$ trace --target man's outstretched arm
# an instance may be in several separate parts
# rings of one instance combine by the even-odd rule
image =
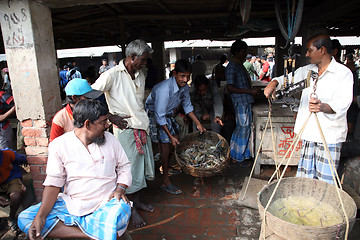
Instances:
[[[45,224],[46,219],[48,215],[52,209],[57,199],[57,197],[60,191],[60,187],[49,186],[45,186],[45,187],[42,198],[42,202],[38,212],[33,221],[32,224],[29,229],[29,236],[30,240],[37,239],[43,239],[41,236],[41,232]]]

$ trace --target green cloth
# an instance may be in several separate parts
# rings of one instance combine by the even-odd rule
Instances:
[[[147,137],[147,143],[143,147],[144,154],[141,154],[137,151],[133,129],[126,129],[123,131],[117,128],[113,128],[114,136],[118,139],[124,150],[131,164],[132,181],[132,185],[127,189],[126,193],[131,194],[137,192],[142,189],[147,187],[146,180],[154,180],[155,176],[155,169],[153,155],[151,140],[148,134]]]
[[[254,77],[254,73],[255,71],[254,67],[252,63],[248,61],[245,61],[243,64],[249,75],[251,79]]]

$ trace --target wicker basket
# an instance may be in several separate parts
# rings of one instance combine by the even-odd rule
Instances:
[[[293,196],[312,197],[320,201],[329,204],[336,209],[343,215],[343,219],[345,219],[335,186],[322,181],[306,178],[297,178],[294,177],[282,179],[272,201],[273,202],[280,198],[285,198],[289,196]],[[296,240],[305,239],[327,240],[332,239],[344,239],[346,228],[346,224],[345,220],[339,225],[319,227],[313,226],[303,226],[291,223],[274,216],[271,212],[267,211],[266,214],[266,228],[270,228],[275,234],[286,239]],[[357,208],[354,201],[346,192],[339,190],[350,224],[349,233],[354,224]],[[264,210],[276,185],[277,181],[275,181],[264,187],[259,194],[257,200],[261,219],[264,215]]]
[[[180,144],[176,147],[175,152],[176,159],[178,163],[182,168],[184,172],[193,176],[198,177],[208,177],[222,173],[227,167],[229,163],[230,157],[230,150],[229,145],[225,139],[220,135],[214,132],[207,131],[202,134],[195,132],[188,134],[181,140]],[[193,145],[193,143],[199,142],[200,143],[206,141],[210,141],[215,145],[220,141],[218,140],[223,140],[221,145],[224,150],[223,154],[224,154],[226,160],[220,164],[214,167],[210,168],[199,168],[188,165],[180,158],[180,153],[188,148]]]

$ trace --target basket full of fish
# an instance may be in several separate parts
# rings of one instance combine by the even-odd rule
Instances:
[[[225,170],[229,163],[229,156],[230,152],[229,145],[225,139],[220,135],[214,132],[208,131],[201,134],[198,132],[194,132],[187,135],[181,140],[179,145],[177,145],[175,152],[176,159],[178,163],[182,168],[184,172],[193,176],[198,177],[208,177],[222,173]]]

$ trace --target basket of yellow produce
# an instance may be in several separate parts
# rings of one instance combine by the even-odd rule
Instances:
[[[347,221],[344,212],[345,212],[349,223],[349,233],[354,223],[357,209],[355,202],[347,193],[340,189],[338,194],[335,186],[319,180],[307,178],[290,177],[282,179],[268,208],[266,214],[265,232],[267,227],[277,235],[285,239],[299,240],[302,239],[344,239],[347,225]],[[257,199],[260,216],[264,218],[264,211],[272,194],[278,181],[274,181],[263,188],[259,194]],[[340,201],[339,195],[341,196],[342,205]],[[345,211],[340,206],[344,206]]]

